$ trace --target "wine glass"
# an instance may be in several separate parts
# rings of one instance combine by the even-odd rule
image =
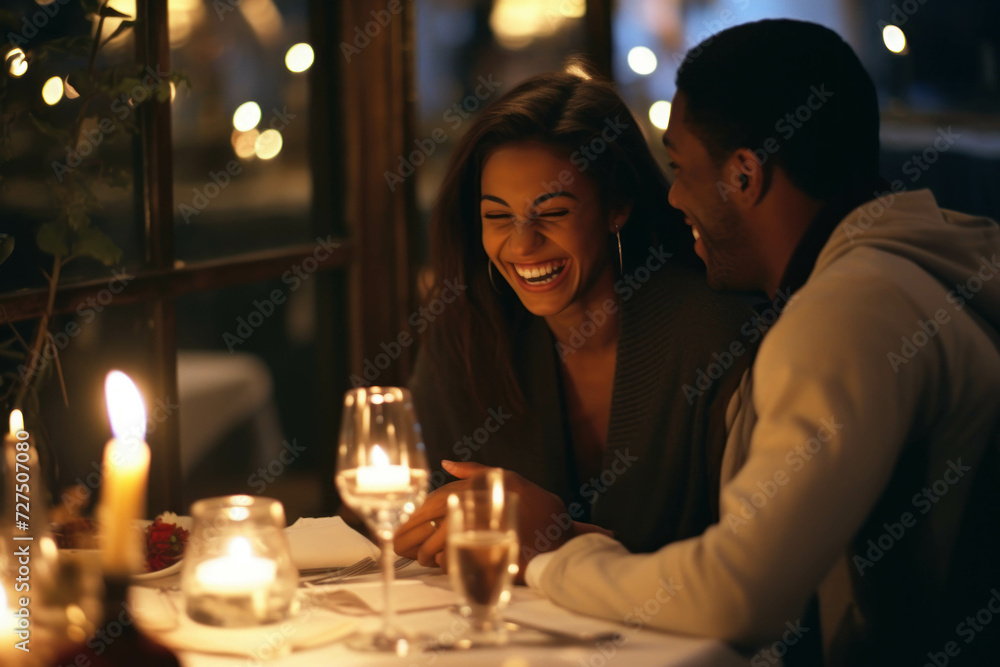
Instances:
[[[345,395],[337,464],[336,485],[344,502],[361,516],[381,542],[381,560],[384,589],[383,627],[376,632],[356,636],[348,645],[357,649],[392,652],[402,656],[406,653],[412,638],[396,625],[391,596],[391,587],[394,577],[393,539],[395,531],[424,502],[429,476],[420,426],[416,417],[410,393],[407,389],[396,387],[360,387],[348,391]]]
[[[448,532],[447,537],[448,566],[453,588],[461,597],[460,613],[470,621],[471,635],[456,643],[459,648],[506,643],[508,636],[500,613],[510,599],[513,580],[518,571],[517,505],[519,496],[504,489],[502,469],[492,469],[487,474],[470,480],[470,488],[449,495],[447,507]]]

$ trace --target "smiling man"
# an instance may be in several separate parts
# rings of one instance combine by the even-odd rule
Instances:
[[[931,192],[890,189],[879,177],[879,112],[874,84],[849,46],[832,31],[814,24],[781,20],[742,25],[722,32],[694,49],[679,71],[671,118],[664,139],[676,175],[668,201],[684,214],[712,288],[763,291],[782,306],[729,409],[718,522],[699,536],[669,544],[653,554],[631,554],[607,536],[585,535],[530,561],[527,582],[564,606],[627,623],[655,595],[658,582],[675,582],[674,594],[643,619],[643,625],[680,634],[720,638],[759,653],[753,664],[771,664],[783,655],[787,665],[994,664],[1000,620],[991,618],[1000,564],[997,491],[1000,405],[1000,231],[993,221],[939,209]]]

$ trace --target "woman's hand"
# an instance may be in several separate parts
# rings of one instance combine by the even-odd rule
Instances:
[[[507,490],[520,496],[518,515],[518,532],[521,546],[519,562],[522,572],[517,579],[523,580],[523,572],[528,560],[537,553],[555,549],[575,535],[575,529],[584,525],[574,522],[560,498],[510,471],[504,471],[504,483]],[[445,566],[445,549],[447,532],[446,519],[447,496],[471,486],[468,480],[486,473],[489,468],[479,464],[442,461],[445,470],[460,479],[429,494],[425,502],[397,532],[395,543],[397,554],[418,560],[423,566]]]

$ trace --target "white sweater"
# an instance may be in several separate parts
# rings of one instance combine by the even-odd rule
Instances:
[[[720,521],[698,537],[670,544],[651,554],[631,554],[612,539],[592,534],[574,539],[555,552],[535,557],[526,571],[528,582],[558,604],[592,615],[687,635],[718,638],[745,646],[759,646],[778,638],[802,613],[811,595],[818,591],[827,652],[833,635],[855,614],[850,569],[878,576],[878,562],[867,564],[845,553],[888,484],[902,450],[922,436],[929,445],[927,485],[944,478],[951,489],[928,516],[936,547],[929,577],[943,576],[970,485],[959,483],[977,463],[998,429],[1000,414],[1000,232],[995,222],[940,210],[929,190],[898,195],[883,215],[870,201],[844,218],[822,251],[810,276],[763,340],[754,365],[729,406],[727,443],[720,496]],[[913,514],[918,517],[923,506],[915,502]]]

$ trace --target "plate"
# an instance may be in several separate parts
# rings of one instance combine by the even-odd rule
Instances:
[[[153,572],[133,574],[131,578],[135,581],[146,581],[158,579],[174,575],[180,573],[183,565],[183,557],[167,568]],[[192,517],[184,516],[178,516],[175,521],[170,521],[187,530],[190,531],[193,525],[193,521]],[[144,529],[154,522],[151,520],[142,520],[137,523]]]

